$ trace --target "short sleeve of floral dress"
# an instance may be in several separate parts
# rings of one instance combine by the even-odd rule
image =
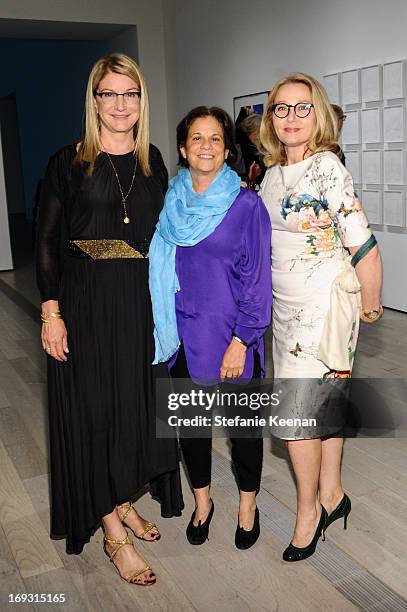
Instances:
[[[289,416],[319,414],[321,420],[328,418],[324,409],[329,403],[328,386],[320,384],[335,378],[350,378],[360,321],[355,319],[351,336],[343,339],[348,345],[350,359],[348,372],[331,372],[317,357],[324,324],[330,304],[331,287],[334,279],[342,271],[344,262],[349,254],[345,247],[361,245],[372,235],[365,214],[354,192],[352,177],[336,156],[330,152],[321,152],[298,163],[287,166],[274,166],[267,171],[261,187],[260,194],[270,214],[273,229],[272,246],[273,308],[273,352],[274,374],[277,379],[296,379],[295,391],[289,403]],[[305,431],[303,427],[294,428],[279,436],[288,439],[320,437],[330,432],[321,433],[320,428],[312,428]]]

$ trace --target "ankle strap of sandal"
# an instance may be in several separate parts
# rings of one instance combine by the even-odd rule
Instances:
[[[126,537],[121,540],[117,540],[106,537],[106,534],[104,537],[105,542],[117,546],[109,556],[111,562],[114,558],[121,548],[127,545],[133,546],[132,545],[132,544],[127,533],[126,532]]]
[[[122,516],[120,516],[120,511],[119,513],[119,517],[122,522],[124,521],[132,509],[133,507],[131,503],[130,502],[126,502],[128,503],[121,504],[116,507],[119,509],[126,508],[126,510]]]

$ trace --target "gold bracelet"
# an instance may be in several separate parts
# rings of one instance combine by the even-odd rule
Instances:
[[[50,322],[50,318],[61,319],[62,319],[62,317],[60,311],[56,311],[56,312],[47,313],[41,312],[41,321],[44,323],[48,323]]]

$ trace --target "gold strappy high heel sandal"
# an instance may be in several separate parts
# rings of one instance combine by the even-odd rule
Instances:
[[[149,586],[155,584],[156,580],[156,577],[150,565],[146,565],[142,568],[131,573],[127,576],[122,574],[118,566],[115,562],[114,559],[117,553],[125,546],[133,546],[132,542],[131,542],[126,531],[126,536],[124,539],[120,540],[111,539],[104,536],[104,551],[118,571],[121,578],[127,582],[133,584],[140,586]],[[135,581],[136,578],[147,571],[151,571],[150,579],[144,582]],[[106,544],[116,545],[111,554],[107,549]]]
[[[137,538],[147,542],[154,542],[158,541],[161,537],[156,524],[151,522],[146,522],[146,526],[144,530],[140,533],[136,533],[129,525],[125,525],[131,529],[131,530]],[[125,520],[128,515],[132,509],[136,512],[135,508],[133,506],[130,502],[126,502],[117,506],[119,517],[121,522],[125,524]],[[143,537],[148,533],[152,532],[155,528],[156,531],[150,535],[152,535],[156,537],[148,538]],[[125,510],[123,514],[121,514],[121,510]]]

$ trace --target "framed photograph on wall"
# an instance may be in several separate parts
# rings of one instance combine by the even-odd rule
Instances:
[[[331,74],[323,77],[323,84],[327,93],[329,99],[332,104],[340,105],[340,82],[339,73]]]
[[[359,70],[352,70],[341,73],[341,90],[342,104],[345,105],[359,103],[360,101],[360,89]]]
[[[405,185],[405,162],[404,151],[400,149],[395,149],[393,150],[386,150],[383,152],[384,158],[384,183],[392,185]]]
[[[381,203],[382,199],[382,193],[378,190],[363,190],[361,199],[362,205],[365,210],[369,223],[376,224],[382,224],[382,207]]]
[[[239,120],[239,121],[251,114],[256,113],[262,115],[268,99],[269,91],[260,92],[236,97],[233,98],[234,119],[235,123]]]
[[[384,214],[384,224],[387,225],[399,227],[403,227],[405,224],[404,197],[404,193],[401,191],[384,191],[384,198],[383,208]]]
[[[405,64],[403,60],[387,63],[383,64],[383,98],[387,100],[392,99],[403,98],[405,94]]]
[[[377,65],[366,67],[361,69],[361,78],[362,100],[364,102],[372,102],[382,100],[382,75],[381,66]]]

